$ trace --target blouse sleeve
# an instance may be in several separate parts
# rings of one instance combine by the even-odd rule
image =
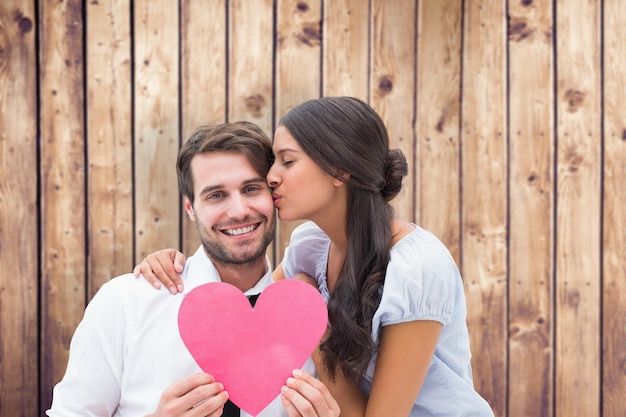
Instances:
[[[296,273],[305,273],[314,278],[315,278],[319,285],[321,280],[325,280],[325,268],[329,244],[329,238],[312,222],[306,222],[294,229],[291,236],[289,246],[285,249],[285,253],[282,262],[283,270],[286,278],[293,278]]]
[[[422,229],[418,229],[413,235],[400,241],[392,250],[387,272],[380,305],[374,317],[373,332],[382,326],[417,320],[432,320],[440,322],[445,326],[451,322],[455,309],[457,289],[462,283],[458,269],[451,255],[442,243],[432,234]]]

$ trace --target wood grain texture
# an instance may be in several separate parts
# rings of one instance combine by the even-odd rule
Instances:
[[[622,34],[626,23],[626,6],[625,2],[609,1],[604,3],[604,21],[603,25],[604,37],[604,89],[604,130],[603,209],[602,304],[602,374],[601,389],[602,412],[604,417],[617,417],[626,415],[626,403],[624,399],[626,388],[626,265],[624,260],[626,252],[626,106],[624,99],[626,88],[626,73],[624,69],[624,57],[626,57],[626,37]]]
[[[382,0],[372,0],[372,19],[371,70],[370,80],[371,90],[370,103],[384,121],[389,134],[390,148],[397,148],[403,151],[409,165],[409,171],[403,182],[403,191],[391,202],[398,218],[411,222],[415,220],[412,194],[414,193],[414,157],[415,135],[413,123],[415,115],[416,15],[416,5],[414,0],[399,0],[391,2]]]
[[[321,25],[321,7],[320,0],[313,0],[296,2],[289,0],[279,0],[277,9],[276,46],[276,89],[277,95],[275,124],[290,109],[304,101],[320,97]]]
[[[505,416],[507,408],[506,382],[507,354],[507,184],[507,141],[505,50],[506,34],[505,1],[465,1],[462,83],[462,131],[461,135],[462,233],[461,251],[462,257],[462,270],[467,298],[468,324],[472,343],[474,380],[476,388],[487,400],[493,408],[497,416]]]
[[[100,286],[113,277],[131,271],[133,267],[133,203],[132,150],[131,43],[130,26],[130,1],[103,0],[87,3],[86,38],[87,96],[88,214],[88,300],[96,293]],[[112,20],[111,15],[117,16]]]
[[[509,379],[509,416],[552,416],[554,399],[553,356],[554,335],[553,328],[555,314],[552,302],[554,291],[552,280],[554,269],[554,183],[553,166],[556,142],[554,132],[554,57],[551,2],[537,2],[530,4],[509,0],[508,44],[509,48],[509,116],[510,123],[509,150],[510,171],[509,186],[510,215],[509,258]]]
[[[8,0],[0,3],[0,271],[0,413],[4,416],[37,415],[39,410],[38,397],[38,312],[37,308],[39,259],[38,249],[37,134],[37,118],[36,25],[35,6],[33,1]]]
[[[626,2],[590,0],[393,0],[130,0],[65,1],[0,0],[0,337],[0,417],[42,415],[50,403],[53,387],[65,369],[69,341],[91,295],[108,276],[127,271],[145,251],[180,246],[189,254],[197,247],[195,224],[182,221],[174,163],[181,142],[201,123],[240,120],[258,122],[270,135],[280,115],[298,101],[318,95],[352,95],[366,100],[382,113],[395,143],[408,151],[412,172],[400,204],[402,213],[439,235],[461,265],[466,292],[475,387],[495,408],[497,416],[623,416],[626,381],[624,345],[626,340],[625,285],[626,129],[624,95]]]
[[[135,232],[136,244],[135,263],[144,258],[146,254],[165,247],[179,247],[180,229],[179,225],[180,207],[175,169],[176,157],[179,147],[179,113],[178,84],[179,80],[178,51],[178,2],[174,0],[139,0],[133,2],[134,18],[134,112]]]
[[[40,93],[40,160],[41,211],[42,227],[41,306],[42,310],[41,333],[41,402],[44,408],[51,404],[51,387],[63,376],[67,362],[70,339],[78,322],[82,317],[86,301],[85,200],[85,144],[83,72],[83,6],[81,1],[71,0],[64,2],[41,2],[40,7],[41,86]]]
[[[256,123],[269,135],[273,135],[273,41],[274,37],[273,8],[273,0],[232,0],[229,4],[229,38],[228,121],[245,120]]]
[[[229,54],[228,69],[228,121],[246,120],[255,123],[261,127],[269,137],[273,138],[274,120],[274,64],[273,60],[275,31],[273,0],[231,0],[229,4],[228,26],[229,30],[228,37],[229,42],[228,47]],[[274,242],[268,247],[267,252],[275,265],[283,255],[276,252],[276,246]]]
[[[279,0],[277,9],[276,48],[276,96],[275,107],[276,115],[274,126],[278,125],[280,118],[296,105],[308,100],[320,97],[321,87],[320,67],[321,55],[321,0],[298,1],[286,0]],[[277,229],[277,237],[274,243],[275,253],[275,264],[281,261],[293,229],[304,221],[279,222]]]
[[[417,108],[416,129],[417,139],[415,153],[415,178],[416,188],[414,196],[416,222],[439,237],[450,251],[459,266],[460,264],[460,146],[459,142],[461,89],[460,80],[463,8],[461,3],[455,0],[420,2],[418,14],[417,77]]]
[[[367,102],[369,101],[369,61],[370,39],[370,2],[361,0],[324,0],[322,76],[323,88],[323,96],[353,96]]]
[[[557,1],[556,37],[557,57],[557,82],[556,101],[558,144],[557,149],[557,191],[556,232],[556,307],[557,311],[555,361],[556,396],[555,401],[556,417],[588,416],[600,414],[600,326],[600,222],[601,218],[600,163],[601,136],[600,79],[600,1]]]
[[[226,44],[226,0],[184,0],[181,4],[181,101],[181,116],[182,130],[181,145],[186,141],[195,129],[201,125],[222,123],[226,121],[226,111],[227,99],[226,86],[228,58]],[[191,221],[181,205],[183,237],[182,249],[184,253],[192,255],[201,244],[195,222]],[[175,170],[172,166],[172,171],[175,176]]]

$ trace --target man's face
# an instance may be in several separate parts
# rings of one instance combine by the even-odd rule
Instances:
[[[195,200],[192,208],[189,199],[185,199],[185,207],[191,219],[196,222],[201,241],[207,253],[214,262],[229,265],[241,265],[258,259],[265,256],[266,249],[273,239],[275,228],[275,212],[271,193],[265,179],[256,172],[243,154],[235,152],[208,152],[194,156],[191,163],[191,170],[194,180],[194,192]]]

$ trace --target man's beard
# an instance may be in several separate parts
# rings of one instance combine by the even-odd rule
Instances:
[[[273,217],[270,222],[266,223],[267,227],[265,232],[260,241],[256,239],[243,246],[235,247],[235,251],[231,245],[230,247],[217,240],[210,239],[209,232],[205,225],[199,221],[196,221],[199,236],[204,249],[213,262],[225,265],[238,266],[253,262],[266,255],[267,248],[273,240],[276,226],[275,217]],[[211,232],[218,234],[223,233],[214,228]],[[250,222],[246,218],[244,222]],[[253,245],[257,245],[256,249]],[[244,249],[240,251],[237,249]]]

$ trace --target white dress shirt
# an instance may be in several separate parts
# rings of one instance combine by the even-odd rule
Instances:
[[[115,278],[104,284],[88,305],[71,341],[69,360],[65,376],[54,388],[52,406],[46,413],[49,417],[97,416],[142,417],[155,412],[162,393],[175,381],[202,371],[186,348],[179,334],[177,321],[178,313],[184,294],[171,295],[164,287],[157,291],[145,279],[126,274]],[[215,267],[201,246],[194,255],[188,258],[181,277],[185,288],[185,293],[202,284],[221,281]],[[287,416],[279,396],[257,416],[262,417]],[[270,264],[268,259],[268,271],[246,295],[258,294],[272,282]],[[310,357],[303,368],[315,376],[313,362]],[[241,417],[249,417],[247,413],[241,411]]]

